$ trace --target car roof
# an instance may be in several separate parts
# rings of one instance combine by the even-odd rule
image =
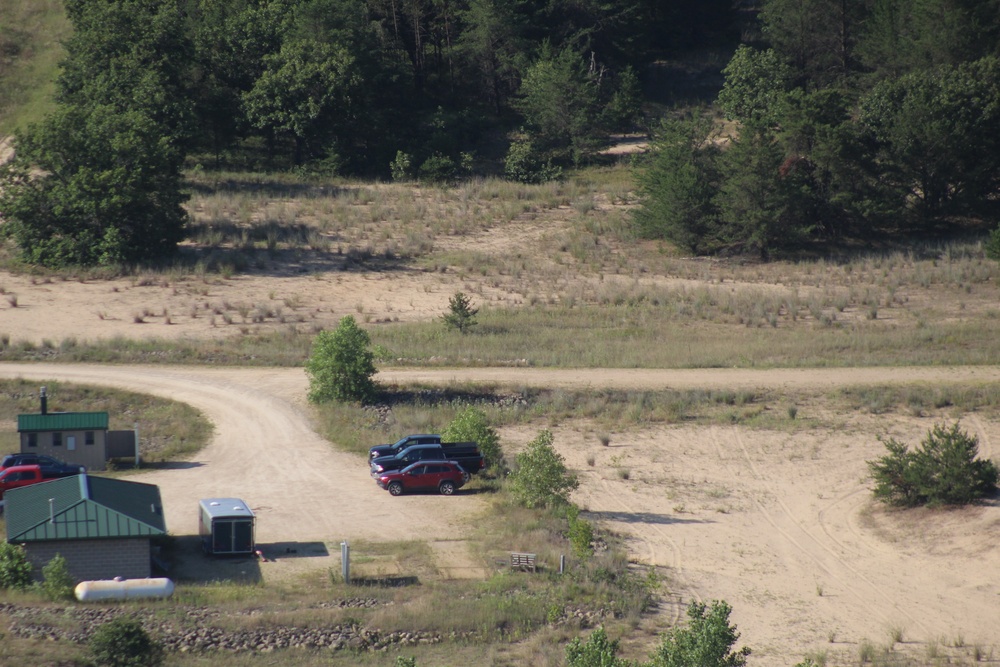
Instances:
[[[407,466],[404,470],[420,465],[435,464],[449,464],[461,467],[456,461],[446,460],[440,460],[428,459],[415,462]]]
[[[40,470],[40,466],[35,464],[28,464],[26,465],[21,465],[9,466],[3,469],[2,473],[6,473],[10,471],[29,471]]]

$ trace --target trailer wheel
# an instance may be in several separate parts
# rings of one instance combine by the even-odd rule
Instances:
[[[387,488],[390,494],[394,496],[400,496],[403,492],[403,488],[401,483],[397,482],[391,482]]]
[[[453,482],[449,481],[443,481],[439,486],[439,490],[440,494],[445,495],[452,495],[455,490],[455,486]]]

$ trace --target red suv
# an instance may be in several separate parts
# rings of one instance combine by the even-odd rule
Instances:
[[[42,482],[47,480],[43,478],[43,474],[39,465],[20,465],[8,467],[0,471],[0,499],[2,499],[5,491]]]
[[[453,461],[418,461],[401,470],[384,472],[376,477],[376,482],[380,487],[388,490],[390,494],[397,496],[407,491],[435,489],[443,495],[450,495],[468,481],[470,475],[459,464]]]

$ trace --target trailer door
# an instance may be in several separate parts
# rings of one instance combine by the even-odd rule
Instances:
[[[232,551],[235,553],[248,553],[253,551],[253,525],[251,520],[241,520],[233,522],[233,538]]]

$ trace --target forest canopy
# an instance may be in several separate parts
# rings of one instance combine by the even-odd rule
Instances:
[[[651,165],[642,178],[643,202],[635,221],[645,237],[666,239],[694,253],[750,253],[766,259],[776,253],[794,253],[811,243],[905,239],[996,227],[1000,179],[1000,39],[1000,1],[991,0],[763,0],[759,14],[758,30],[738,48],[724,71],[725,83],[715,106],[734,126],[726,137],[719,136],[717,124],[683,114],[669,114],[657,129]]]
[[[995,226],[1000,178],[1000,0],[762,0],[758,2],[662,0],[65,0],[73,30],[57,84],[57,111],[17,135],[17,158],[4,174],[1,207],[25,261],[47,265],[132,263],[169,254],[185,233],[183,167],[290,170],[306,175],[449,180],[476,170],[536,183],[593,160],[613,133],[637,130],[653,133],[654,150],[640,167],[641,203],[634,220],[641,233],[696,253],[749,253],[763,258],[799,251],[810,244],[933,235]],[[710,52],[728,59],[709,98],[695,104],[656,76],[666,62],[695,61]]]

